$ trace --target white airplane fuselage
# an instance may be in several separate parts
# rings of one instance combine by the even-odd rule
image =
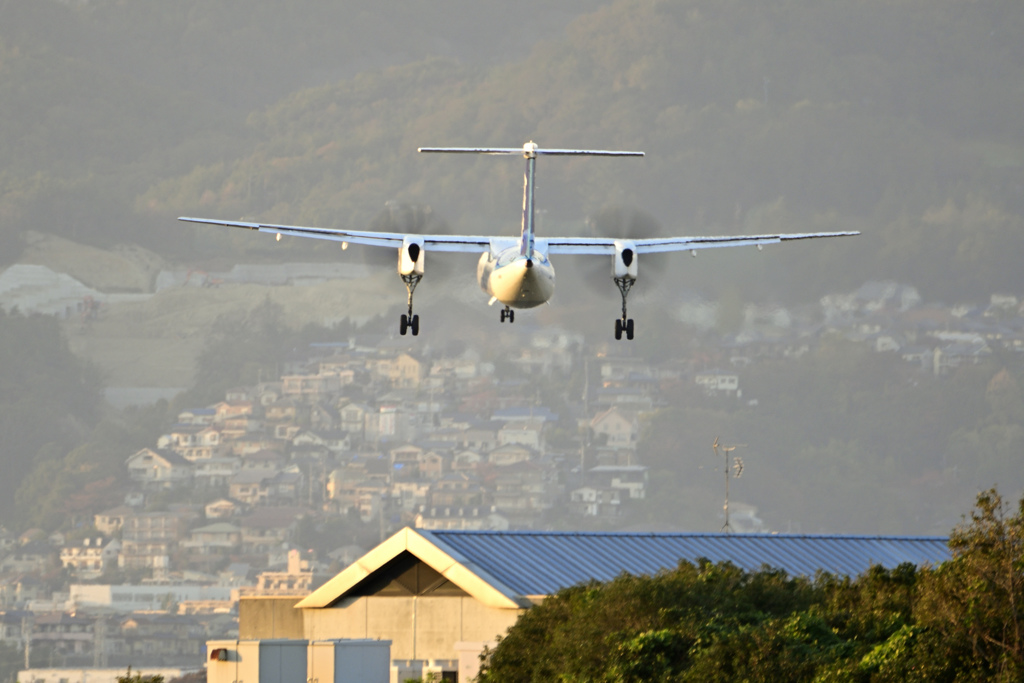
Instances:
[[[490,252],[483,253],[478,263],[477,274],[478,282],[482,290],[494,299],[512,308],[533,308],[549,301],[555,290],[555,271],[547,256],[538,250],[534,250],[531,258],[521,255],[519,246],[505,248],[495,256]]]

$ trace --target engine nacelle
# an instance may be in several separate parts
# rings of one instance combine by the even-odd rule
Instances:
[[[412,236],[408,236],[403,239],[403,244],[399,252],[398,268],[399,274],[403,276],[414,275],[423,275],[424,271],[425,250],[422,237]]]
[[[638,256],[636,246],[632,241],[624,240],[616,240],[614,244],[615,248],[615,252],[613,256],[612,273],[613,278],[630,278],[636,280],[638,273]]]

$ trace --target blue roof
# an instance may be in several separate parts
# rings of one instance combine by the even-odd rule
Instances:
[[[498,531],[436,531],[416,530],[459,561],[488,574],[520,596],[550,595],[563,588],[591,580],[608,581],[624,572],[637,575],[675,568],[681,560],[693,561],[704,556],[714,562],[729,561],[747,571],[758,570],[764,565],[785,570],[792,575],[812,576],[819,570],[854,577],[877,563],[889,569],[906,562],[917,565],[938,564],[950,558],[946,537],[693,533],[635,533]]]

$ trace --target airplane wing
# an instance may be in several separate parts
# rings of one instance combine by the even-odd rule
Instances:
[[[424,248],[428,251],[439,252],[468,252],[477,253],[488,250],[494,237],[488,236],[445,235],[425,235],[368,231],[346,230],[311,227],[293,226],[187,217],[178,217],[181,221],[243,228],[273,234],[304,237],[363,245],[401,248],[406,237],[414,236],[422,239]]]
[[[620,241],[628,241],[634,244],[639,254],[740,246],[758,246],[798,240],[859,235],[856,231],[842,232],[777,234],[757,235],[673,237],[624,240],[614,238],[588,237],[558,237],[545,239],[549,254],[587,254],[610,255],[615,253],[615,242]]]

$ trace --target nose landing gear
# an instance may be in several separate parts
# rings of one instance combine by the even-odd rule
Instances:
[[[503,324],[507,320],[510,324],[514,322],[514,310],[507,306],[503,309],[500,314],[500,320]]]
[[[627,309],[627,301],[628,293],[637,279],[633,277],[626,276],[612,278],[619,289],[622,299],[622,314],[620,319],[616,319],[615,326],[615,336],[616,340],[621,340],[624,332],[628,341],[634,339],[634,319],[628,318]]]

